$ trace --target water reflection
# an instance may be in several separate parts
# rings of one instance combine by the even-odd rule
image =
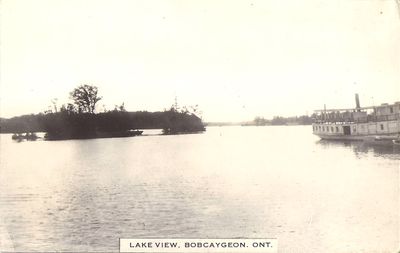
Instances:
[[[326,149],[333,149],[342,148],[349,149],[353,151],[357,158],[363,157],[362,153],[363,154],[372,154],[375,156],[398,160],[400,159],[400,146],[396,145],[388,144],[386,145],[369,143],[361,141],[352,141],[346,140],[342,141],[338,140],[317,140],[316,144]]]

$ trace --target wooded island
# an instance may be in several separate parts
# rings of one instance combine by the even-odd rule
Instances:
[[[88,85],[81,85],[75,89],[70,93],[70,97],[74,102],[66,105],[62,105],[60,109],[37,114],[26,115],[0,120],[1,133],[10,133],[19,134],[23,133],[46,132],[45,139],[50,140],[76,139],[135,136],[142,134],[136,129],[163,129],[163,134],[178,134],[193,133],[205,131],[204,125],[201,119],[196,114],[196,108],[191,111],[185,108],[180,110],[175,104],[168,110],[160,112],[149,112],[145,111],[131,112],[126,111],[123,104],[110,111],[96,113],[96,103],[103,98],[97,95],[98,91],[97,87]]]

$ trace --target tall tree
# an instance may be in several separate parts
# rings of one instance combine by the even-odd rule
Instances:
[[[74,103],[77,107],[78,111],[81,112],[94,113],[95,109],[96,103],[102,99],[102,97],[98,96],[98,88],[95,86],[93,86],[85,84],[86,85],[81,85],[73,90],[70,94],[70,98],[74,101]]]

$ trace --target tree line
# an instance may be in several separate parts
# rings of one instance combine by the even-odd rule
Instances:
[[[8,119],[0,119],[1,133],[17,133],[40,132],[47,132],[47,139],[69,139],[86,138],[107,137],[130,136],[133,129],[163,129],[164,134],[173,134],[197,132],[205,130],[202,120],[196,115],[195,111],[190,111],[186,108],[180,110],[175,104],[168,110],[156,112],[139,111],[135,112],[129,112],[125,110],[124,104],[117,106],[114,110],[96,113],[96,104],[103,98],[98,95],[98,91],[97,87],[89,85],[81,85],[73,90],[69,95],[73,103],[69,103],[58,108],[54,104],[54,111],[48,111],[43,113],[19,116]]]
[[[258,126],[269,125],[310,125],[313,123],[315,115],[307,116],[309,115],[304,115],[300,116],[288,117],[275,116],[271,119],[266,119],[263,117],[256,117],[253,121],[248,123],[247,125],[254,125]]]

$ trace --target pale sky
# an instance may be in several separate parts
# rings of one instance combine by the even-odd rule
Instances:
[[[176,94],[180,105],[199,105],[205,121],[233,121],[252,120],[256,115],[270,118],[275,115],[289,116],[305,114],[323,108],[324,103],[329,108],[354,107],[354,93],[359,92],[362,106],[400,101],[400,17],[399,6],[396,0],[292,1],[189,1],[166,1],[138,0],[134,1],[32,0],[1,0],[1,74],[0,117],[7,117],[41,112],[47,109],[53,98],[58,98],[58,104],[68,103],[69,92],[82,83],[96,85],[104,99],[99,102],[98,112],[105,104],[108,109],[124,102],[128,111],[144,110],[155,111],[171,107]]]

